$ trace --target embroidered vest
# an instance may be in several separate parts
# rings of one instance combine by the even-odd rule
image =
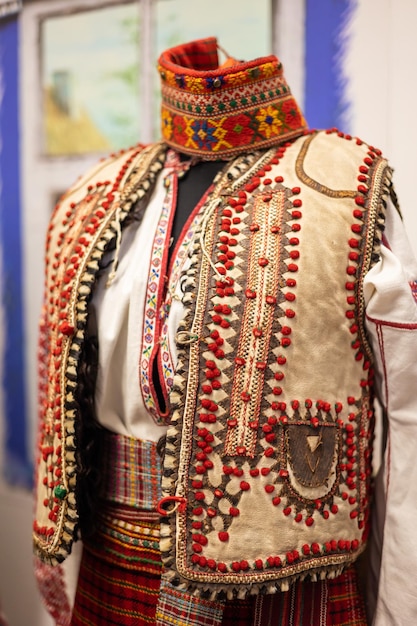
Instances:
[[[362,278],[377,257],[380,223],[391,172],[377,150],[335,133],[314,133],[250,158],[240,157],[230,164],[208,201],[185,284],[184,302],[188,313],[178,333],[179,361],[171,403],[175,408],[168,438],[163,485],[169,515],[162,526],[163,555],[171,580],[214,592],[226,589],[230,595],[246,587],[285,588],[295,577],[333,575],[362,552],[367,533],[372,424],[372,379],[371,358],[363,327]],[[70,551],[77,523],[77,421],[81,419],[75,402],[79,364],[87,321],[87,305],[103,253],[134,205],[144,203],[163,164],[165,148],[160,144],[118,154],[98,166],[66,196],[53,215],[47,238],[47,267],[40,347],[40,423],[37,471],[37,505],[34,532],[35,551],[45,562],[60,563]]]
[[[380,231],[391,172],[380,153],[359,141],[332,131],[313,133],[264,154],[250,171],[230,184],[220,182],[202,224],[185,284],[188,313],[176,337],[180,346],[179,361],[171,399],[174,409],[167,440],[163,486],[161,544],[167,579],[182,588],[220,598],[249,593],[286,590],[295,579],[335,577],[364,550],[368,534],[373,420],[373,385],[372,358],[364,329],[363,277],[378,258]]]
[[[70,552],[78,521],[76,494],[79,451],[77,440],[77,425],[82,419],[76,398],[80,363],[87,325],[87,304],[94,286],[100,262],[110,242],[116,238],[125,219],[152,189],[157,175],[163,167],[166,149],[161,143],[146,148],[142,146],[116,154],[103,161],[76,184],[62,199],[55,209],[49,227],[46,244],[46,270],[44,304],[40,324],[39,359],[39,409],[40,413],[36,473],[37,499],[33,527],[34,551],[43,561],[55,564],[63,561]]]

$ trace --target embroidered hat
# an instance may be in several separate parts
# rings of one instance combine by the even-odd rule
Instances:
[[[302,134],[306,128],[306,122],[284,78],[282,65],[278,59],[272,55],[245,62],[229,59],[219,67],[217,39],[213,37],[198,40],[166,50],[160,55],[158,68],[162,84],[162,135],[167,144],[184,153],[197,155],[206,160],[218,160],[227,159],[244,152],[272,146]]]

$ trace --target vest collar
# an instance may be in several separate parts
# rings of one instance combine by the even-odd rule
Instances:
[[[229,59],[219,67],[217,39],[213,37],[194,41],[168,49],[161,54],[158,68],[162,85],[162,136],[166,143],[180,152],[197,156],[205,160],[225,160],[246,152],[273,146],[294,138],[304,133],[307,127],[305,120],[284,78],[282,65],[276,57],[272,55],[245,62]]]

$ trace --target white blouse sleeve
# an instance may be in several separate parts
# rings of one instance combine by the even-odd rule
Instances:
[[[373,543],[370,554],[371,576],[373,583],[370,602],[375,606],[373,626],[406,626],[417,623],[417,587],[415,574],[417,561],[417,306],[416,298],[417,263],[411,250],[401,219],[393,206],[388,205],[386,225],[380,260],[370,271],[363,282],[366,305],[366,326],[375,358],[376,392],[381,411],[387,420],[387,441],[383,455],[383,463],[376,481],[374,516],[372,529]],[[372,592],[376,596],[372,602]]]

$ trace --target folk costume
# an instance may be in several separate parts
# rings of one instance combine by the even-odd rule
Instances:
[[[246,63],[233,61],[219,67],[216,39],[206,39],[168,50],[158,60],[162,86],[162,143],[136,147],[105,159],[68,192],[54,212],[48,233],[44,315],[41,322],[40,365],[41,419],[37,473],[38,499],[33,538],[37,557],[59,570],[80,527],[85,545],[71,624],[343,624],[367,624],[354,563],[365,548],[371,526],[372,454],[375,394],[390,424],[389,453],[382,489],[387,507],[385,521],[372,523],[377,539],[386,529],[381,561],[372,560],[379,585],[375,624],[393,624],[403,597],[413,597],[405,575],[416,554],[409,518],[403,514],[405,487],[399,479],[403,467],[412,472],[416,367],[412,352],[417,347],[416,264],[410,253],[395,204],[391,169],[379,150],[338,131],[309,131],[284,78],[281,65],[274,55]],[[416,600],[400,610],[412,618]],[[163,460],[156,445],[166,433]]]

